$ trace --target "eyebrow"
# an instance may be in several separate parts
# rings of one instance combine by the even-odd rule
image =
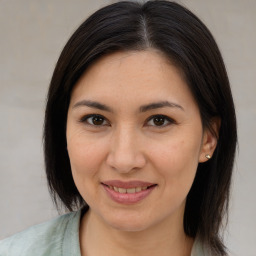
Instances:
[[[92,108],[94,108],[109,112],[113,112],[113,110],[109,107],[105,105],[95,101],[85,100],[83,100],[78,102],[72,107],[75,108],[82,106],[86,106]]]
[[[156,109],[161,108],[167,107],[176,108],[180,109],[184,111],[184,109],[181,105],[167,101],[161,101],[163,102],[158,102],[152,103],[145,105],[141,106],[140,108],[140,112],[145,112],[147,111]]]
[[[143,113],[148,111],[151,110],[167,107],[176,108],[180,109],[184,111],[184,108],[180,105],[172,102],[166,101],[160,101],[162,102],[158,102],[147,104],[148,105],[143,105],[139,108],[139,112]],[[75,108],[82,106],[85,106],[109,112],[114,112],[113,109],[105,105],[95,101],[85,100],[83,100],[78,102],[72,107]]]

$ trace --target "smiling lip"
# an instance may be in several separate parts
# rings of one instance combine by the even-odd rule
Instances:
[[[148,187],[154,185],[153,183],[140,181],[135,180],[133,181],[126,182],[118,180],[111,180],[109,181],[105,181],[101,183],[103,184],[114,187],[129,189],[129,188],[142,187]]]
[[[104,189],[109,197],[113,200],[118,203],[125,204],[134,204],[142,200],[148,196],[157,185],[152,183],[139,181],[133,181],[125,182],[117,180],[113,180],[109,181],[105,181],[101,183],[103,185]]]

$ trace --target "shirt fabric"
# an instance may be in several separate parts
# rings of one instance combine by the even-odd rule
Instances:
[[[70,256],[81,256],[80,250],[79,237],[79,228],[81,216],[83,210],[79,210],[79,211],[66,214],[44,223],[37,225],[33,226],[22,232],[16,234],[10,237],[0,241],[0,256]],[[199,241],[196,239],[193,246],[191,256],[206,256],[208,255],[204,250]]]

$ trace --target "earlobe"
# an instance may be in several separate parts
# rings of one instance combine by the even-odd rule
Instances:
[[[208,160],[211,159],[211,155],[207,154],[205,156]]]
[[[213,118],[211,124],[211,129],[207,128],[205,128],[203,136],[200,154],[199,158],[199,162],[205,162],[211,159],[213,155],[217,145],[218,141],[219,131],[221,122],[220,118]]]

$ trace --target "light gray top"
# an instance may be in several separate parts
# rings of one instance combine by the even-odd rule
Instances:
[[[79,239],[79,229],[81,214],[81,210],[66,214],[44,223],[31,227],[24,231],[16,234],[10,237],[0,241],[0,256],[70,256],[81,256],[80,250]],[[196,240],[193,246],[191,256],[205,256],[209,255],[204,252],[200,243]]]

